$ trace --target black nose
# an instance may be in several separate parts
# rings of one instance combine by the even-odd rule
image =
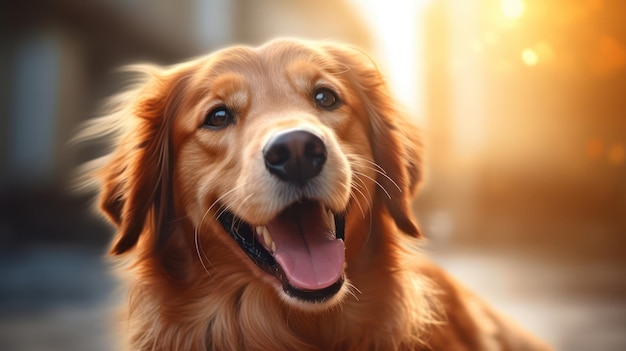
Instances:
[[[280,135],[265,146],[263,153],[266,167],[270,173],[276,176],[281,180],[295,183],[301,186],[305,186],[306,182],[320,173],[327,158],[327,151],[324,143],[318,136],[306,131],[294,131]]]

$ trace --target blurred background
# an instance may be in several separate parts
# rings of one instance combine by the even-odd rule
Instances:
[[[425,244],[435,260],[497,307],[560,350],[626,350],[626,92],[626,1],[617,0],[342,0],[181,0],[177,1],[155,0],[4,0],[0,6],[0,350],[114,350],[111,323],[119,296],[103,256],[111,236],[111,229],[91,211],[90,196],[73,194],[68,190],[75,167],[102,151],[67,144],[80,122],[95,116],[103,100],[124,86],[124,76],[114,70],[120,66],[141,61],[170,64],[235,43],[257,45],[279,36],[340,40],[368,50],[379,63],[397,97],[423,129],[427,145],[427,179],[413,207],[428,238]]]

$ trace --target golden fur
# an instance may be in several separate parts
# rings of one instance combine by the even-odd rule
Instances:
[[[420,233],[409,208],[421,178],[421,146],[416,129],[398,111],[378,70],[363,52],[338,44],[277,40],[258,48],[233,47],[172,67],[139,66],[132,69],[141,73],[141,82],[112,101],[108,115],[91,122],[80,137],[106,137],[112,143],[112,152],[92,165],[91,175],[100,188],[99,207],[118,231],[110,252],[118,257],[130,289],[125,322],[119,324],[128,350],[545,350],[549,349],[501,318],[415,250]],[[262,225],[298,198],[316,198],[335,213],[345,211],[345,284],[334,297],[322,303],[305,303],[284,294],[278,281],[254,264],[217,221],[226,208],[253,225]],[[266,143],[277,132],[294,129],[312,131],[325,141],[329,154],[322,172],[299,190],[288,189],[267,172],[260,153]],[[220,103],[236,111],[236,123],[220,130],[202,128],[208,112]],[[326,111],[316,106],[311,95],[319,85],[335,91],[342,104]]]

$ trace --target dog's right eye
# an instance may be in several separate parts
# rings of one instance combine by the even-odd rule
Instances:
[[[322,108],[328,110],[335,108],[339,104],[339,100],[336,94],[331,90],[327,88],[321,88],[316,90],[314,94],[314,98],[317,105]]]
[[[219,129],[224,128],[233,123],[234,119],[232,114],[225,106],[221,106],[212,110],[208,113],[202,126],[202,127],[210,129]]]

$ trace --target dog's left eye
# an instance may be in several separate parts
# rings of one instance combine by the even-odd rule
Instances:
[[[336,95],[333,91],[327,88],[320,88],[315,91],[314,96],[315,101],[318,106],[325,109],[332,109],[337,106],[339,100]]]
[[[220,129],[226,127],[234,122],[234,119],[232,114],[226,107],[222,106],[214,109],[210,111],[207,115],[203,124],[203,127],[211,129]]]

